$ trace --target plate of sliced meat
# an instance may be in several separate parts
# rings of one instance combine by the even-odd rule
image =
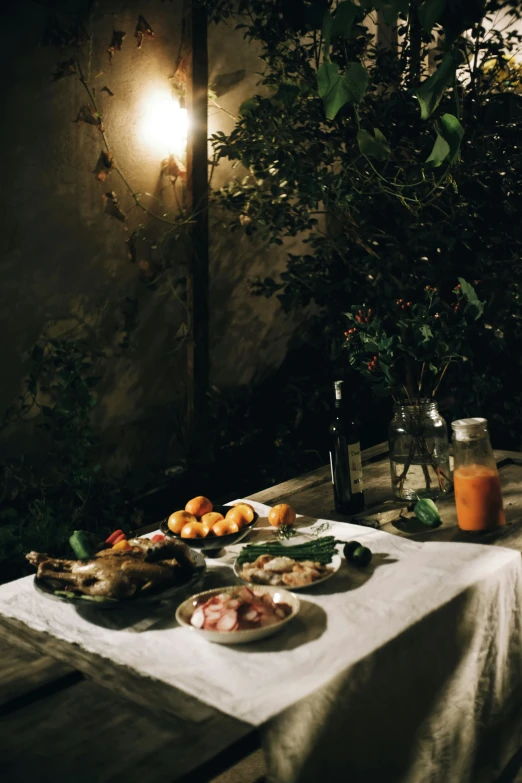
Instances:
[[[285,555],[279,555],[263,554],[259,556],[252,562],[245,562],[241,564],[236,560],[234,567],[234,572],[238,578],[247,583],[282,587],[288,590],[305,590],[315,586],[332,577],[339,570],[342,560],[338,553],[332,555],[330,563],[326,564],[311,560],[298,560]]]
[[[147,538],[134,538],[129,541],[130,548],[118,551],[104,549],[89,559],[72,560],[52,557],[45,554],[32,552],[27,555],[29,562],[37,568],[34,584],[36,589],[50,598],[84,606],[88,604],[104,609],[141,605],[166,599],[197,585],[203,576],[206,566],[204,557],[181,542],[170,539],[154,542]]]
[[[212,642],[223,644],[240,644],[260,640],[276,633],[295,617],[299,610],[299,600],[293,595],[285,590],[271,587],[236,586],[210,590],[192,596],[177,608],[176,619],[180,625],[190,629]]]

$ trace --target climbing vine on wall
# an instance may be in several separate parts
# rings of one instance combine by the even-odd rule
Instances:
[[[8,408],[0,425],[2,435],[8,438],[22,425],[42,443],[46,453],[4,460],[0,467],[0,560],[23,564],[23,554],[31,548],[58,554],[66,550],[68,537],[75,528],[89,529],[101,536],[119,526],[127,530],[139,526],[140,512],[135,509],[133,500],[151,478],[114,477],[106,468],[107,456],[93,426],[93,411],[99,400],[99,386],[110,360],[129,349],[139,320],[138,299],[129,295],[122,300],[105,324],[93,312],[84,320],[78,318],[71,329],[45,329],[30,358],[30,369],[18,399]],[[100,104],[100,94],[111,100],[114,95],[109,76],[101,84],[91,79],[93,48],[92,22],[98,6],[93,2],[88,19],[64,22],[58,15],[48,15],[42,41],[56,51],[56,63],[49,78],[54,86],[64,80],[79,80],[84,96],[70,120],[76,124],[80,133],[93,134],[99,143],[98,157],[92,170],[100,189],[100,211],[122,226],[129,259],[136,267],[141,283],[149,291],[167,290],[184,312],[184,234],[190,219],[179,202],[170,210],[150,193],[138,193],[111,146],[110,135]],[[139,14],[133,31],[107,28],[106,54],[108,62],[116,60],[125,46],[143,47],[154,44],[154,32],[145,17]],[[179,178],[183,178],[183,170],[166,160],[163,175],[173,190]],[[172,351],[180,350],[187,334],[185,318],[180,326]],[[121,206],[130,194],[133,206],[130,210]],[[183,76],[177,72],[176,83],[180,84]]]

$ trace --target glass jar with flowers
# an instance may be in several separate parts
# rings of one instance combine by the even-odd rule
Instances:
[[[483,303],[479,300],[474,287],[461,277],[457,284],[442,291],[438,287],[427,285],[420,291],[406,290],[402,297],[369,305],[354,305],[346,315],[350,323],[345,335],[345,347],[350,365],[368,379],[379,396],[391,395],[394,402],[394,415],[389,428],[390,467],[393,492],[397,498],[411,500],[421,497],[435,498],[448,492],[451,486],[447,426],[438,409],[438,394],[451,364],[466,361],[469,356],[469,335],[475,323],[483,314]]]

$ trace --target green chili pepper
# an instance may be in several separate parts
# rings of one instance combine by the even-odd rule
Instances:
[[[420,522],[430,528],[435,528],[441,525],[442,521],[436,505],[432,499],[422,498],[415,503],[413,510],[415,515]]]
[[[70,545],[74,553],[78,559],[87,559],[93,556],[96,550],[91,535],[85,531],[74,531],[69,540]]]

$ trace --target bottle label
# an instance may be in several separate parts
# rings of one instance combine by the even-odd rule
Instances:
[[[330,450],[329,454],[330,460],[331,474],[331,478],[332,484],[335,484],[334,477],[333,466],[333,462],[332,453]]]
[[[360,443],[348,444],[348,457],[350,469],[351,491],[354,494],[363,492],[363,476]]]

